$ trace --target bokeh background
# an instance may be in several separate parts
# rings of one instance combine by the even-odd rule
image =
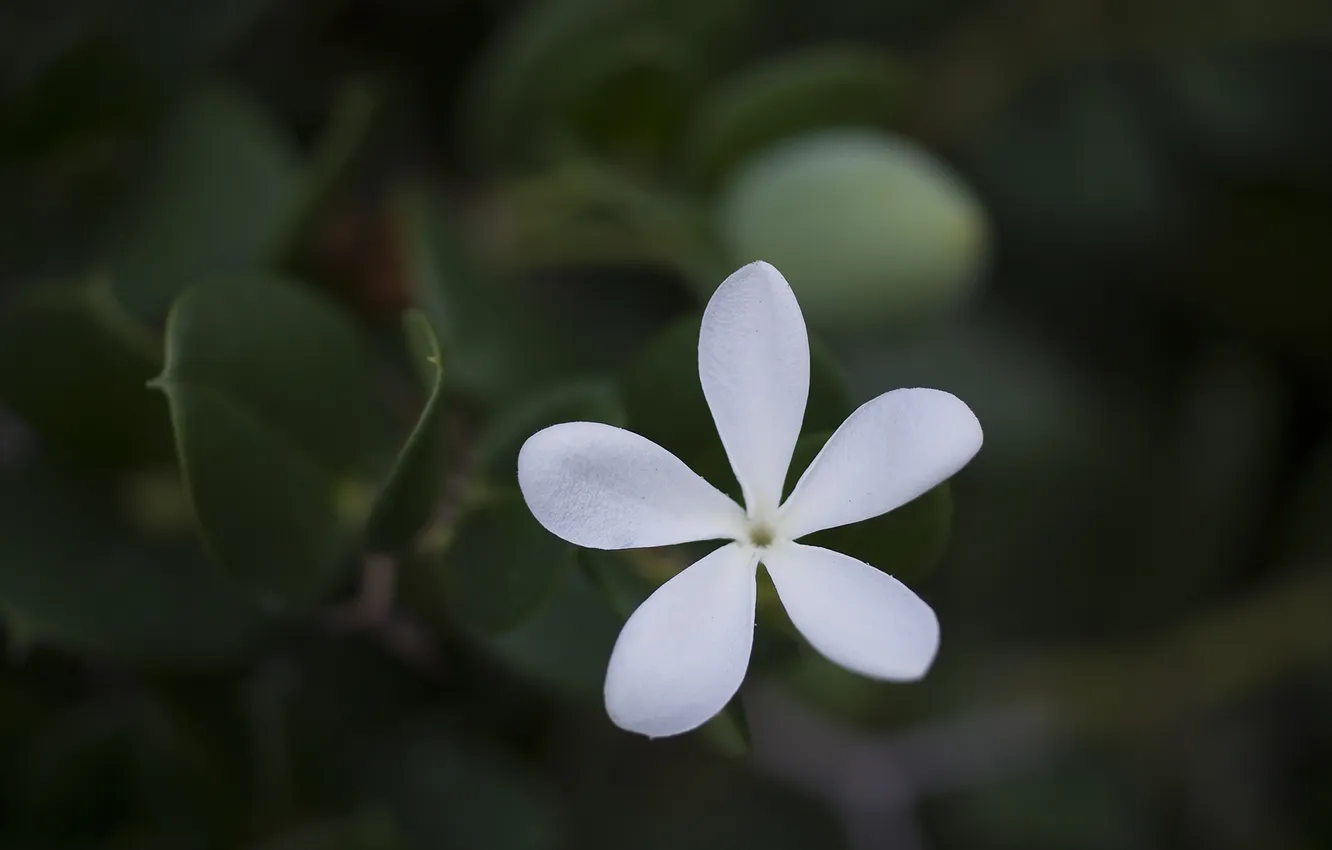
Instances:
[[[561,848],[943,850],[1315,849],[1332,845],[1332,6],[1318,0],[571,0],[435,2],[424,0],[3,0],[0,4],[0,621],[0,847],[15,850],[557,850]],[[853,405],[897,386],[939,386],[967,400],[985,425],[985,449],[954,481],[835,544],[902,578],[938,609],[945,635],[938,663],[923,684],[883,686],[838,671],[798,644],[768,605],[743,697],[700,733],[652,743],[615,730],[600,707],[601,674],[618,626],[637,599],[699,552],[578,553],[533,526],[513,492],[516,446],[542,424],[580,418],[625,424],[669,446],[724,489],[734,489],[701,401],[692,353],[701,304],[729,271],[760,257],[778,265],[801,297],[817,355],[804,458]]]

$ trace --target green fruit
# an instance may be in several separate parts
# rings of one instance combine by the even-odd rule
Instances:
[[[721,204],[721,230],[736,263],[765,259],[787,277],[811,323],[841,326],[896,323],[929,317],[957,306],[976,289],[984,261],[988,230],[984,212],[970,189],[942,163],[904,139],[878,132],[846,130],[822,132],[793,139],[755,157],[733,176],[724,189]]]

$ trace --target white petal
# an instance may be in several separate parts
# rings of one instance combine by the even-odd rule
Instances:
[[[899,389],[884,394],[859,407],[836,431],[810,465],[783,506],[779,520],[780,534],[791,540],[818,530],[849,524],[886,513],[918,497],[954,475],[979,451],[982,441],[982,430],[976,417],[963,402],[947,392],[930,389]]]
[[[804,321],[792,290],[778,271],[767,263],[754,262],[736,271],[724,281],[709,301],[703,317],[699,345],[699,371],[703,390],[752,517],[773,518],[779,502],[792,453],[799,435],[809,389],[809,346]]]
[[[650,547],[707,539],[733,538],[744,534],[744,515],[739,506],[692,471],[681,460],[662,447],[632,432],[599,423],[575,422],[548,427],[530,437],[518,453],[518,481],[525,500],[536,519],[551,533],[580,546],[602,549]]]
[[[745,676],[751,652],[755,621],[757,552],[750,547],[732,543],[699,560],[656,590],[631,616],[620,633],[610,659],[605,686],[606,710],[614,723],[624,729],[653,737],[675,735],[694,729],[720,712],[737,692]]]
[[[838,665],[876,679],[903,681],[920,679],[930,667],[939,645],[939,626],[933,610],[901,582],[863,562],[830,550],[785,541],[766,551],[762,558],[790,619],[814,649]]]

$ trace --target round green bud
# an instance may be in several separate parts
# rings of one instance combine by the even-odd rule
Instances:
[[[940,161],[904,139],[876,131],[839,130],[797,137],[761,153],[741,167],[723,187],[720,213],[722,234],[736,263],[764,259],[780,270],[795,290],[808,320],[815,324],[843,326],[894,323],[927,318],[957,306],[974,291],[980,279],[988,240],[987,217],[968,186]]]

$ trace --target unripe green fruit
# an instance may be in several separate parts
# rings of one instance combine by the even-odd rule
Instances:
[[[737,263],[763,259],[777,267],[795,290],[808,320],[815,324],[844,326],[895,323],[926,318],[955,307],[974,291],[980,279],[988,238],[987,218],[974,194],[951,170],[923,150],[902,139],[882,132],[845,130],[822,132],[789,140],[755,157],[733,175],[723,190],[720,213],[722,234]]]

